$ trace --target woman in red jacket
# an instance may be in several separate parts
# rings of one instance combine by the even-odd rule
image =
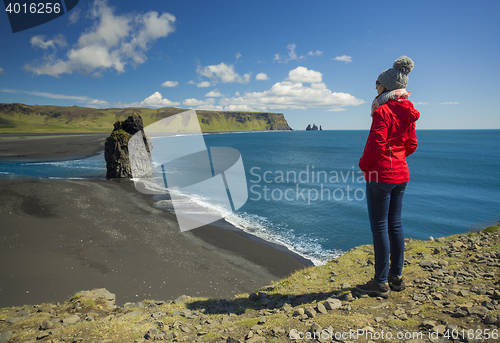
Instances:
[[[410,93],[406,91],[408,80],[408,74],[413,69],[414,63],[410,58],[403,56],[395,61],[393,67],[382,72],[377,79],[376,86],[378,94],[372,105],[372,124],[363,154],[359,161],[359,166],[365,176],[368,211],[373,239],[375,259],[375,276],[365,284],[355,286],[359,291],[370,295],[387,297],[391,289],[397,291],[403,290],[405,286],[402,276],[404,257],[404,236],[401,219],[403,197],[406,186],[409,181],[409,171],[406,158],[416,150],[417,146],[415,123],[420,115],[408,98]]]

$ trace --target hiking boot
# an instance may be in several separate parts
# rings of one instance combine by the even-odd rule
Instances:
[[[389,284],[387,283],[380,285],[376,282],[374,280],[370,280],[365,284],[361,285],[357,285],[356,288],[359,292],[370,295],[370,296],[374,296],[386,298],[389,296],[390,290]]]
[[[389,274],[388,280],[390,288],[394,291],[399,291],[397,292],[404,290],[406,287],[405,283],[402,277],[394,277],[390,275]]]

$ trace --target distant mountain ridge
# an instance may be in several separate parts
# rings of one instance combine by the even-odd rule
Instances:
[[[112,108],[102,109],[73,106],[66,107],[60,106],[49,106],[27,105],[16,103],[10,104],[0,104],[0,133],[42,133],[65,132],[112,132],[114,122],[123,120],[135,112],[140,113],[145,126],[172,115],[185,111],[185,109],[170,107],[155,109],[138,107],[124,108]],[[282,113],[256,112],[237,112],[196,110],[200,123],[202,132],[237,131],[292,130]]]

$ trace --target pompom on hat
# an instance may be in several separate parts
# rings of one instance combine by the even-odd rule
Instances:
[[[408,56],[402,56],[395,60],[392,68],[386,70],[381,73],[378,78],[377,81],[381,83],[387,90],[391,91],[397,89],[403,89],[407,87],[408,81],[408,75],[412,70],[414,66],[414,62]]]

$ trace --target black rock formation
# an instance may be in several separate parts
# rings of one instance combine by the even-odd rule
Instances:
[[[307,130],[318,130],[318,127],[314,124],[313,124],[312,128],[310,124],[309,124],[306,129]]]
[[[152,172],[151,152],[152,148],[152,142],[150,138],[145,135],[143,123],[141,116],[137,113],[134,113],[123,121],[118,121],[114,123],[114,129],[109,137],[105,140],[105,157],[107,169],[106,179],[119,178],[146,177],[151,176]],[[138,148],[133,150],[137,152],[132,160],[130,159],[129,148],[133,144]],[[140,131],[141,135],[133,136]]]

